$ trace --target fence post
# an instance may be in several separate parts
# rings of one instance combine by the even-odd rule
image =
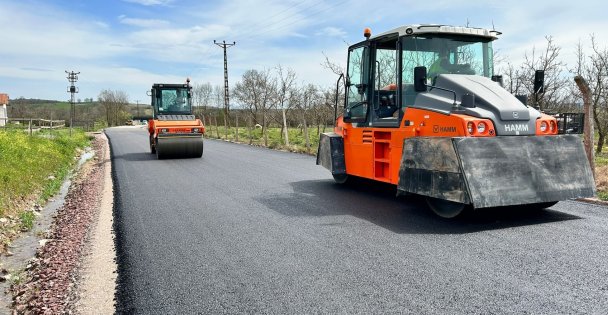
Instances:
[[[32,136],[32,120],[30,117],[29,122],[29,135]]]

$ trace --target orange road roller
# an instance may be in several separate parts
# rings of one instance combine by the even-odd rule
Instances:
[[[192,89],[190,85],[190,80],[188,79],[185,84],[164,84],[158,83],[153,85],[149,95],[151,96],[151,103],[154,111],[153,118],[148,121],[149,141],[150,149],[151,153],[156,154],[158,159],[171,158],[175,158],[202,157],[203,151],[203,136],[205,128],[201,120],[196,118],[192,111]]]
[[[316,164],[326,167],[338,183],[344,183],[354,176],[396,185],[398,194],[416,194],[424,196],[430,208],[439,216],[449,218],[457,216],[465,209],[526,205],[531,208],[546,208],[562,200],[595,196],[595,186],[591,170],[583,149],[582,139],[575,135],[558,135],[556,119],[521,101],[502,87],[502,77],[494,75],[492,42],[500,36],[499,32],[480,28],[433,25],[407,25],[373,36],[368,28],[364,31],[365,40],[348,48],[347,74],[342,77],[345,87],[344,112],[338,117],[336,99],[336,125],[333,132],[321,134]],[[535,93],[543,93],[543,73],[539,72],[535,84]]]

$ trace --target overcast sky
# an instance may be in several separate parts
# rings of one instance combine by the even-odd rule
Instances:
[[[377,34],[407,24],[429,23],[493,28],[504,33],[493,47],[515,64],[520,63],[526,51],[543,47],[546,35],[552,35],[558,45],[562,47],[561,60],[573,64],[575,47],[579,40],[588,43],[589,34],[594,33],[601,47],[608,47],[608,3],[602,0],[559,1],[515,1],[439,0],[435,1],[365,0],[263,0],[198,1],[194,0],[0,0],[0,92],[8,93],[12,99],[20,97],[65,100],[69,98],[65,70],[80,71],[78,98],[96,98],[102,89],[120,89],[128,93],[132,102],[149,103],[146,93],[153,83],[181,83],[189,76],[194,83],[210,82],[214,85],[223,84],[223,52],[212,40],[236,42],[236,46],[228,49],[229,71],[231,85],[239,80],[243,72],[249,69],[273,68],[278,64],[294,69],[300,82],[328,85],[335,83],[335,75],[321,66],[325,54],[334,61],[345,65],[347,43],[353,44],[362,40],[362,29],[369,27]]]

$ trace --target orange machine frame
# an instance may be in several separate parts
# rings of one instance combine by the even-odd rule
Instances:
[[[398,127],[356,127],[351,123],[346,123],[339,117],[334,131],[344,138],[344,155],[347,174],[398,185],[404,139],[412,137],[493,137],[496,133],[491,119],[483,119],[457,114],[445,114],[418,108],[405,108],[403,116]],[[555,118],[542,113],[536,123],[538,127],[543,121],[549,126],[544,133],[537,127],[536,135],[557,135],[557,122]],[[480,122],[486,124],[485,131],[477,133],[477,126]],[[469,132],[471,125],[473,132]]]

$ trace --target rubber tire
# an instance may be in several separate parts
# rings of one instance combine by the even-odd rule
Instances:
[[[437,215],[443,218],[451,219],[456,217],[462,213],[466,209],[467,205],[465,204],[454,202],[447,200],[437,198],[427,197],[425,199],[427,204],[432,211]]]
[[[149,137],[149,142],[150,150],[151,154],[155,154],[156,152],[156,147],[153,142],[154,141],[152,136]]]
[[[349,178],[348,174],[332,174],[333,177],[336,183],[341,184],[345,184],[348,182]]]

